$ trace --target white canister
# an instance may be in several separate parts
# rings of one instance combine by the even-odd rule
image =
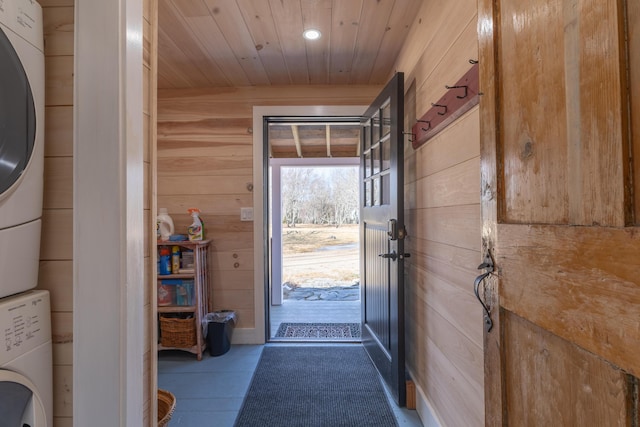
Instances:
[[[169,238],[174,232],[174,224],[172,219],[168,213],[167,208],[159,208],[159,213],[157,217],[157,225],[160,236],[160,239],[164,241],[169,240]]]

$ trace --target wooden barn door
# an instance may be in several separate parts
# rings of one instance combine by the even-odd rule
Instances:
[[[480,48],[481,116],[481,161],[483,217],[483,251],[491,257],[479,268],[489,274],[493,262],[496,270],[478,284],[479,294],[489,308],[492,325],[485,324],[485,390],[487,426],[638,426],[638,378],[640,374],[640,260],[639,195],[640,79],[640,17],[638,0],[480,0],[478,20]]]
[[[402,145],[404,78],[402,73],[397,73],[368,109],[362,120],[361,181],[361,192],[362,196],[360,236],[362,321],[362,341],[366,350],[400,406],[405,406],[404,301],[403,283],[404,267],[404,229],[403,149]]]

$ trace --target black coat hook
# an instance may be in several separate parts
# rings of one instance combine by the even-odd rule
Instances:
[[[417,122],[426,123],[427,123],[427,128],[421,127],[422,131],[426,132],[427,131],[431,128],[431,122],[426,120],[417,120]]]
[[[410,135],[410,138],[407,140],[410,142],[414,142],[415,140],[415,134],[414,134],[411,132],[403,131],[402,133],[405,135]]]
[[[458,99],[463,99],[467,97],[468,93],[468,86],[464,85],[452,86],[445,85],[446,90],[447,89],[451,89],[462,88],[464,89],[464,95],[462,96],[457,96]]]
[[[445,105],[431,103],[432,107],[437,107],[444,108],[444,112],[439,112],[436,114],[441,115],[445,115],[447,113],[448,107]]]
[[[479,61],[478,60],[470,59],[469,58],[469,63],[473,64],[474,65],[479,63]]]

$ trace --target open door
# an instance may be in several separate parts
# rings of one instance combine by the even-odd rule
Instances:
[[[640,71],[638,47],[630,48],[625,44],[640,41],[624,33],[640,34],[640,9],[638,2],[587,0],[581,2],[481,0],[479,12],[481,107],[481,150],[483,249],[487,256],[481,267],[485,273],[475,281],[488,313],[484,320],[486,426],[637,426],[640,365],[640,240],[638,206],[634,206],[634,174],[640,173],[640,163],[630,155],[640,145],[629,129],[640,129],[638,110],[630,111],[630,87],[637,91],[638,80],[627,79]]]
[[[397,403],[401,406],[405,405],[404,293],[403,289],[405,228],[404,224],[403,175],[403,115],[404,75],[398,72],[367,110],[362,120],[361,181],[361,223],[360,230],[362,325],[362,342],[370,357],[392,392]]]

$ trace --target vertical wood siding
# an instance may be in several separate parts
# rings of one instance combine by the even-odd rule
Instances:
[[[405,142],[405,205],[408,236],[406,250],[412,254],[405,262],[407,365],[415,382],[422,391],[443,426],[478,426],[484,424],[484,397],[482,327],[482,311],[473,294],[473,283],[481,257],[479,122],[479,110],[475,107],[426,144],[415,151],[409,142]],[[446,90],[444,86],[454,84],[471,66],[468,59],[477,59],[477,6],[475,1],[465,0],[457,2],[425,1],[415,21],[395,67],[406,75],[405,129],[409,129]]]

